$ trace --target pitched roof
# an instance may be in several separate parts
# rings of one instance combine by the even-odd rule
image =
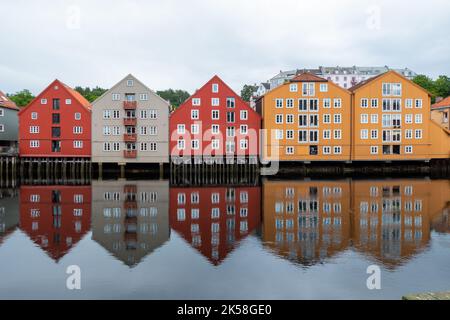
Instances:
[[[450,107],[450,96],[432,105],[431,108],[434,109],[444,107]]]
[[[91,105],[89,101],[85,98],[77,91],[73,89],[67,85],[59,81],[72,95],[82,106],[89,110],[91,110]]]
[[[382,73],[370,78],[359,83],[355,85],[350,88],[349,87],[349,91],[353,92],[358,89],[370,83],[379,78],[388,72],[384,72],[386,73]]]
[[[0,92],[0,107],[3,107],[9,109],[16,110],[18,111],[19,109],[15,103],[7,97],[7,95],[1,91]]]
[[[329,82],[325,79],[320,77],[313,74],[309,72],[305,72],[298,75],[291,79],[290,82]]]

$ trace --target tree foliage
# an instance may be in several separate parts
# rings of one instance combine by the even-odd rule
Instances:
[[[28,105],[35,97],[32,94],[28,89],[23,89],[25,90],[22,90],[13,94],[9,94],[7,95],[9,99],[16,103],[16,105],[20,107],[24,107]]]
[[[439,76],[436,80],[434,80],[425,75],[417,75],[412,81],[417,84],[423,88],[429,91],[432,95],[432,103],[435,103],[436,97],[440,97],[444,98],[450,95],[450,77],[443,75]]]
[[[190,97],[190,95],[187,91],[181,90],[168,89],[166,90],[157,91],[157,94],[164,99],[170,102],[171,104],[174,108],[178,108],[182,103]]]
[[[107,90],[99,87],[97,86],[94,88],[86,87],[84,88],[80,86],[78,86],[74,89],[78,92],[85,98],[90,102],[92,102],[96,100],[99,97],[104,94]]]
[[[244,101],[249,102],[251,97],[256,90],[257,90],[257,86],[255,85],[246,85],[248,84],[244,85],[241,91],[241,97]]]

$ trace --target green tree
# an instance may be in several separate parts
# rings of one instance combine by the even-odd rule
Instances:
[[[171,104],[174,108],[178,108],[182,103],[190,97],[190,95],[187,91],[183,90],[180,90],[169,89],[165,90],[157,91],[157,94],[162,98],[170,102]]]
[[[23,89],[25,90],[22,90],[13,94],[9,94],[7,95],[11,100],[15,102],[17,106],[21,107],[25,107],[26,106],[35,98],[33,94],[27,89]]]
[[[450,79],[448,76],[442,75],[441,74],[434,82],[433,94],[437,95],[435,96],[444,98],[448,96],[450,96]]]
[[[84,88],[80,86],[78,86],[74,89],[78,92],[85,98],[90,102],[92,102],[96,100],[99,97],[104,94],[107,90],[99,87],[97,86],[94,88],[86,87]]]
[[[433,80],[429,77],[425,75],[416,75],[418,76],[414,77],[413,82],[417,84],[423,88],[433,93],[434,85],[434,84]]]
[[[256,85],[244,85],[241,91],[241,97],[244,101],[249,102],[251,97],[255,91],[256,91],[257,87]]]

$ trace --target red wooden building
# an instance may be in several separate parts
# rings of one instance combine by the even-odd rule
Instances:
[[[76,158],[91,157],[91,107],[89,102],[79,93],[63,83],[59,80],[55,80],[26,107],[19,112],[19,153],[21,157]]]
[[[223,159],[250,159],[251,163],[256,160],[259,153],[259,133],[261,125],[261,117],[227,85],[216,75],[198,90],[170,115],[169,125],[170,129],[170,154],[173,161],[177,163],[182,156],[183,162],[188,162],[194,159],[209,159],[213,158],[215,162],[222,163]]]
[[[169,216],[171,228],[180,234],[189,244],[195,248],[214,265],[219,265],[233,249],[237,247],[240,241],[254,231],[261,224],[261,187],[193,187],[191,188],[170,188],[170,201]]]
[[[53,260],[58,261],[76,245],[90,229],[91,215],[91,186],[20,186],[20,229],[24,231],[34,243],[43,249]]]

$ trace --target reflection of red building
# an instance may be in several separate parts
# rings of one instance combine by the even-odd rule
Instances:
[[[170,188],[170,202],[169,216],[171,228],[179,233],[194,247],[210,260],[212,264],[217,265],[237,246],[238,242],[259,226],[261,220],[260,201],[260,187],[194,187],[190,188]]]
[[[91,186],[21,186],[20,191],[20,227],[32,240],[49,254],[53,259],[57,261],[65,255],[90,229],[91,211]]]

